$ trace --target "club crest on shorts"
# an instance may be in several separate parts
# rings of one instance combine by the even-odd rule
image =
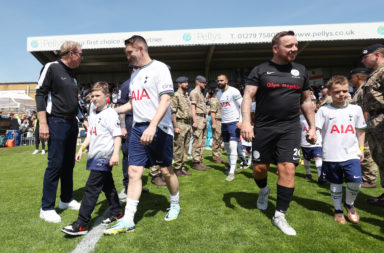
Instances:
[[[254,161],[260,161],[260,153],[256,150],[254,150],[252,154],[252,157]]]

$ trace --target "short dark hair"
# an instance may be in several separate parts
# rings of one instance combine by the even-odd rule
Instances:
[[[294,31],[288,30],[290,31],[282,31],[278,33],[273,37],[272,42],[272,46],[277,45],[279,44],[280,40],[281,37],[288,36],[295,36],[295,35]]]
[[[130,45],[132,45],[136,43],[137,42],[138,42],[142,43],[146,52],[148,52],[148,46],[146,41],[142,36],[138,35],[134,35],[128,39],[124,40],[125,46]]]

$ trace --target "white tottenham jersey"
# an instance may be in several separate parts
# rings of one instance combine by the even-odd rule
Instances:
[[[223,93],[222,90],[218,90],[217,96],[221,104],[222,114],[222,123],[238,122],[241,121],[241,114],[240,109],[242,101],[242,97],[239,90],[233,87],[229,86],[228,87]]]
[[[149,64],[137,70],[131,77],[130,88],[130,92],[129,96],[132,101],[133,111],[133,119],[134,123],[140,123],[149,122],[154,118],[160,102],[161,95],[174,93],[173,87],[173,83],[169,69],[164,63],[153,59]],[[173,135],[173,127],[171,117],[171,108],[169,106],[163,118],[159,123],[158,127],[168,134]]]
[[[321,135],[319,130],[316,131],[317,137],[317,142],[314,144],[309,143],[306,139],[306,135],[308,130],[309,130],[309,126],[307,121],[304,115],[302,113],[300,116],[301,134],[301,147],[321,147],[322,143],[322,140]]]
[[[360,153],[358,141],[356,134],[356,129],[362,129],[366,128],[366,124],[362,110],[359,106],[347,104],[347,106],[340,108],[336,108],[330,104],[320,108],[316,115],[316,127],[321,131],[323,142],[323,160],[330,162],[340,162],[360,158]]]
[[[108,162],[113,153],[114,145],[114,137],[122,135],[120,125],[119,117],[115,110],[109,107],[99,112],[96,112],[96,107],[91,105],[90,114],[88,118],[89,125],[88,130],[88,134],[90,137],[90,143],[89,150],[88,159],[106,159]]]

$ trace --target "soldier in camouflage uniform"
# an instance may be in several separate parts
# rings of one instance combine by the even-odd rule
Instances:
[[[362,62],[366,68],[374,70],[372,71],[363,87],[363,111],[367,113],[367,124],[368,142],[373,159],[379,167],[381,186],[384,187],[384,45],[380,44],[373,44],[362,51]],[[384,207],[384,193],[376,198],[368,199],[368,202],[373,205]]]
[[[191,91],[190,95],[192,114],[192,118],[193,122],[192,126],[193,134],[192,155],[193,159],[193,168],[197,170],[206,170],[209,168],[202,163],[203,157],[203,153],[205,146],[206,138],[207,118],[206,120],[207,108],[205,98],[202,92],[203,89],[205,89],[207,81],[205,77],[198,75],[195,79],[196,88]]]
[[[378,169],[376,164],[373,160],[370,151],[368,143],[368,138],[373,138],[367,136],[371,134],[367,131],[365,136],[366,136],[364,144],[364,159],[361,163],[362,171],[362,176],[363,182],[361,186],[363,188],[376,188],[376,182],[378,173]],[[356,104],[362,107],[363,97],[363,89],[364,85],[363,85],[367,78],[370,71],[365,68],[356,68],[350,71],[352,87],[358,90],[356,90],[352,99],[352,104]],[[366,113],[364,113],[365,117],[366,119]]]
[[[212,123],[213,138],[212,145],[212,153],[213,161],[216,163],[224,163],[224,160],[222,160],[221,155],[222,148],[221,147],[222,143],[221,132],[221,105],[216,95],[217,91],[216,89],[212,89],[209,91],[210,99],[210,112]]]
[[[186,93],[188,89],[188,78],[184,76],[181,76],[176,79],[178,86],[178,90],[174,94],[172,98],[171,106],[172,114],[172,120],[174,128],[174,145],[173,149],[174,155],[174,160],[173,167],[174,171],[177,176],[188,176],[193,175],[185,170],[184,164],[188,158],[188,153],[187,155],[190,140],[191,120],[191,106],[189,98]]]

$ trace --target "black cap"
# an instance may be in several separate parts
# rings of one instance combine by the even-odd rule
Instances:
[[[177,83],[181,83],[188,82],[188,77],[184,76],[179,76],[176,80]]]
[[[374,44],[372,45],[371,45],[364,49],[361,54],[361,57],[365,57],[364,56],[374,52],[379,49],[382,48],[384,48],[384,45],[382,44]]]
[[[196,76],[195,80],[196,80],[202,83],[207,83],[207,81],[205,77],[201,75],[197,75],[199,76]]]
[[[371,72],[366,68],[360,67],[357,68],[355,68],[350,71],[350,75],[355,74],[361,73],[368,74]]]

